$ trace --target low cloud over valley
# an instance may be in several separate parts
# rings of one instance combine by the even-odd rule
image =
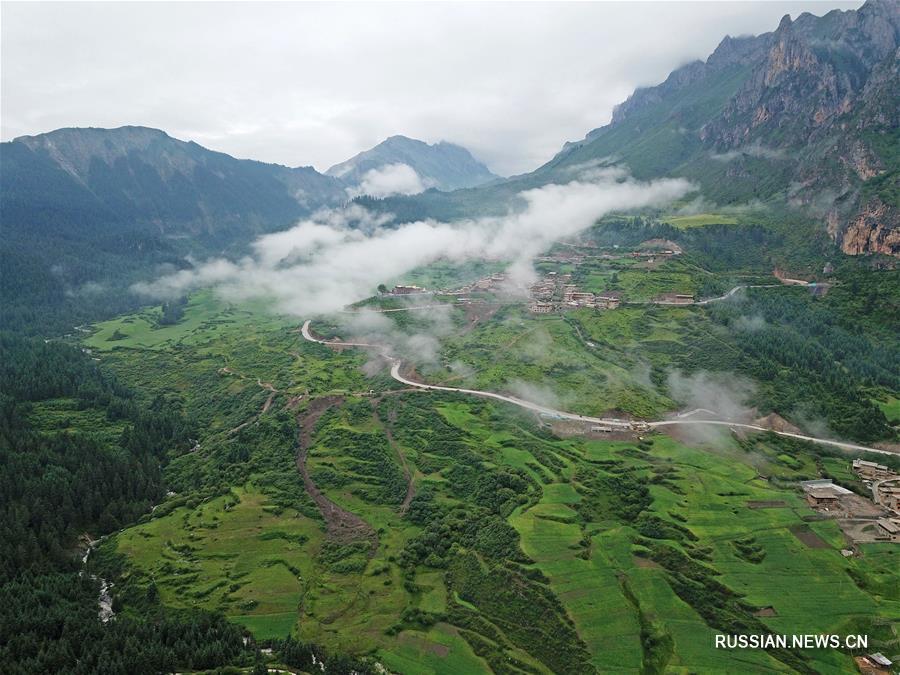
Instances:
[[[694,188],[684,179],[663,179],[647,182],[636,181],[618,167],[591,171],[589,178],[520,192],[520,207],[503,216],[463,220],[451,223],[430,220],[393,224],[389,216],[373,214],[356,205],[317,213],[288,230],[259,238],[252,246],[253,254],[238,260],[211,259],[150,282],[134,285],[134,290],[146,296],[161,299],[172,298],[202,287],[212,287],[230,300],[264,299],[273,301],[277,311],[299,316],[333,312],[373,294],[379,283],[388,283],[416,267],[441,259],[459,262],[472,259],[488,259],[510,261],[510,274],[517,282],[526,283],[534,277],[531,260],[555,241],[589,228],[597,219],[610,212],[665,204],[684,196]]]

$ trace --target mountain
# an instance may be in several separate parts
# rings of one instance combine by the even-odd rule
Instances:
[[[586,166],[616,163],[624,164],[639,179],[682,175],[700,186],[704,200],[723,206],[753,203],[798,207],[816,221],[847,254],[900,254],[900,59],[900,4],[892,0],[869,0],[858,10],[830,12],[820,18],[804,12],[794,21],[786,15],[775,31],[757,36],[725,37],[708,59],[683,65],[657,86],[639,89],[614,110],[611,122],[566,145],[551,161],[533,172],[498,183],[446,195],[427,193],[419,196],[387,200],[381,207],[396,213],[418,213],[441,217],[461,217],[483,209],[502,210],[516,192],[548,183],[570,181]]]
[[[121,290],[161,265],[182,267],[186,256],[205,257],[228,250],[238,252],[258,234],[283,229],[314,209],[343,203],[347,197],[342,182],[308,168],[293,168],[240,159],[172,138],[162,131],[141,127],[125,127],[114,129],[64,129],[0,144],[0,210],[4,234],[0,242],[0,288],[4,302],[0,304],[0,322],[6,326],[26,326],[55,331],[97,317],[94,308],[105,307],[105,313],[128,310],[137,300]]]
[[[308,167],[296,168],[239,159],[173,138],[158,129],[127,126],[115,129],[69,128],[35,136],[25,136],[0,145],[3,178],[1,195],[5,227],[43,227],[57,230],[85,226],[85,222],[128,229],[136,227],[170,237],[188,236],[214,239],[228,230],[249,233],[276,229],[321,206],[337,204],[346,197],[339,182]]]
[[[403,163],[422,187],[437,186],[414,196],[356,197],[364,206],[396,215],[395,223],[427,216],[446,219],[506,211],[518,192],[546,184],[572,181],[592,165],[620,163],[639,179],[681,175],[696,184],[705,203],[727,208],[751,204],[768,210],[767,221],[788,229],[802,216],[804,232],[793,229],[795,247],[808,247],[807,233],[851,255],[875,253],[900,256],[900,5],[894,0],[868,0],[860,9],[784,18],[774,31],[756,36],[726,37],[707,59],[679,67],[660,85],[639,89],[615,110],[610,123],[565,146],[547,164],[528,174],[499,180],[464,149],[448,143],[430,145],[397,135],[320,175],[312,168],[292,168],[230,157],[149,128],[65,129],[0,144],[0,181],[2,322],[37,327],[46,316],[65,317],[61,322],[88,320],[102,297],[108,311],[123,311],[130,300],[118,290],[161,265],[183,267],[185,257],[240,252],[259,233],[282,229],[316,208],[340,204],[374,170]]]
[[[857,11],[832,11],[820,18],[804,12],[794,21],[785,15],[776,31],[755,37],[725,38],[706,62],[694,62],[675,71],[660,86],[638,90],[615,110],[610,124],[589,133],[584,140],[569,145],[538,173],[556,175],[567,167],[616,155],[638,176],[682,175],[700,183],[705,197],[723,203],[776,199],[811,208],[846,252],[900,254],[900,211],[898,207],[898,144],[900,140],[900,5],[890,0],[870,0]]]
[[[414,170],[419,177],[423,188],[435,188],[446,191],[477,186],[498,179],[484,164],[475,159],[467,149],[444,141],[430,145],[421,141],[398,135],[390,137],[378,145],[328,169],[326,174],[343,180],[351,186],[359,186],[368,172],[381,169],[387,165],[405,164]]]

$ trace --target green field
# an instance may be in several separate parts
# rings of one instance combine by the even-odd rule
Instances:
[[[96,408],[84,408],[76,399],[61,398],[48,400],[33,404],[29,420],[35,427],[45,432],[77,434],[90,434],[98,436],[103,442],[115,442],[120,436],[127,425],[121,420],[110,420],[103,410]]]
[[[602,313],[586,310],[571,313],[565,318],[557,316],[536,316],[519,307],[506,307],[489,322],[480,324],[465,334],[445,339],[441,355],[442,361],[462,369],[466,376],[459,379],[451,366],[443,372],[423,371],[433,380],[452,378],[462,386],[516,393],[527,398],[543,397],[564,407],[589,414],[618,410],[638,416],[653,416],[673,406],[672,402],[647,385],[643,374],[646,366],[638,359],[624,354],[623,345],[614,340],[597,340],[592,347],[585,342],[593,339],[590,321],[620,321],[625,315],[619,311]],[[661,337],[650,332],[649,338]]]
[[[196,606],[223,611],[228,617],[247,626],[259,637],[281,637],[289,633],[296,622],[298,606],[305,579],[310,576],[310,549],[322,544],[317,522],[298,514],[276,514],[267,504],[266,497],[249,485],[245,488],[235,488],[227,495],[207,501],[192,509],[181,507],[167,515],[129,529],[116,538],[117,549],[128,556],[142,573],[152,578],[163,602],[175,606]]]
[[[707,226],[719,224],[730,225],[736,224],[738,221],[735,216],[712,213],[703,213],[699,214],[678,216],[669,216],[662,218],[662,221],[682,229]]]
[[[122,348],[161,350],[174,349],[183,344],[187,345],[196,344],[193,340],[202,339],[207,342],[237,330],[259,330],[264,328],[281,327],[295,322],[267,313],[264,304],[238,306],[219,300],[210,290],[191,295],[183,320],[173,325],[159,325],[161,310],[157,307],[149,308],[141,312],[99,324],[89,338],[83,342],[93,350],[106,351]]]
[[[821,474],[852,482],[847,459],[817,455],[812,447],[766,436],[740,441],[728,436],[693,447],[659,434],[631,443],[555,438],[518,410],[466,397],[400,391],[384,372],[363,371],[367,355],[352,349],[338,352],[300,339],[295,323],[202,295],[191,300],[182,323],[156,329],[152,310],[99,325],[88,341],[100,363],[147,397],[173,397],[196,429],[197,448],[171,459],[165,471],[174,494],[141,522],[107,539],[103,552],[123,557],[122,601],[153,592],[166,606],[216,609],[263,641],[288,635],[332,649],[368,656],[401,673],[512,672],[722,672],[727,670],[847,672],[853,663],[842,652],[725,652],[714,648],[715,633],[741,631],[870,633],[885,653],[896,652],[900,576],[888,547],[873,545],[851,560],[841,557],[842,537],[832,522],[807,522],[813,514],[792,482]],[[674,406],[654,381],[658,368],[694,358],[697,343],[715,333],[697,308],[627,308],[606,312],[583,310],[561,317],[537,317],[509,305],[472,329],[443,339],[440,360],[465,363],[469,371],[422,365],[422,375],[501,391],[520,383],[552,384],[562,406],[593,412],[620,410],[650,418]],[[331,397],[309,432],[308,474],[331,504],[362,519],[372,536],[336,537],[304,486],[295,463],[304,414],[325,396]],[[47,428],[85,428],[101,421],[94,410],[76,410],[66,399],[36,405],[31,414]],[[824,545],[811,549],[796,533],[809,528]],[[778,502],[778,508],[750,508],[753,502]]]
[[[885,415],[892,423],[896,423],[900,422],[900,398],[889,396],[884,400],[876,400],[875,402]]]

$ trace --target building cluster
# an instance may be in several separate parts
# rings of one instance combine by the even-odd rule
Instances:
[[[429,292],[425,289],[415,285],[396,285],[389,291],[390,295],[405,295],[422,294]]]
[[[900,476],[885,465],[870,461],[859,459],[854,459],[852,467],[854,471],[872,492],[873,502],[887,510],[889,514],[884,523],[879,522],[879,526],[888,533],[891,537],[900,539]]]
[[[855,459],[852,464],[853,471],[866,483],[868,484],[874,481],[889,479],[898,476],[885,465],[874,462],[861,459]]]
[[[617,308],[621,304],[622,296],[618,291],[606,291],[599,293],[588,292],[580,290],[577,285],[571,283],[572,275],[550,272],[529,288],[530,296],[529,308],[532,313],[543,314],[558,310],[581,308],[590,308],[604,310]]]
[[[534,258],[534,262],[545,263],[567,264],[580,265],[589,257],[573,250],[564,250],[549,255],[539,256]]]
[[[569,285],[573,276],[569,273],[560,275],[555,272],[548,272],[542,279],[531,286],[529,290],[532,299],[541,302],[550,302],[561,293],[561,289]]]
[[[872,498],[868,499],[827,479],[805,481],[800,484],[810,507],[837,519],[838,524],[850,540],[857,542],[900,542],[900,476],[884,464],[856,458],[852,463],[852,469],[871,492]]]
[[[439,291],[441,295],[451,295],[459,297],[465,296],[471,293],[506,290],[507,282],[507,276],[505,272],[495,272],[495,273],[477,280],[460,288]]]

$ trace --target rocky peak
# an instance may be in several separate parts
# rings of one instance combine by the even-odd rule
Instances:
[[[714,69],[721,69],[735,64],[742,65],[753,61],[765,46],[769,33],[761,36],[742,36],[738,37],[726,36],[708,58],[705,64]]]
[[[382,170],[389,165],[403,164],[412,169],[421,180],[424,187],[435,187],[441,190],[451,190],[479,185],[497,178],[464,147],[444,141],[432,144],[400,135],[393,135],[375,146],[329,168],[326,173],[343,181],[351,188],[360,185],[369,171]]]
[[[763,79],[764,86],[771,87],[776,85],[782,73],[797,71],[815,72],[819,65],[818,61],[815,55],[805,42],[790,29],[792,24],[789,15],[786,14],[774,35],[775,40],[774,44],[769,51]]]
[[[731,198],[746,198],[745,185],[754,185],[754,195],[779,199],[790,193],[790,202],[811,207],[817,213],[827,213],[829,231],[848,253],[874,252],[899,255],[900,206],[897,202],[896,132],[900,123],[900,3],[896,0],[870,0],[858,10],[833,10],[820,17],[806,12],[793,19],[785,15],[775,31],[752,37],[725,37],[706,61],[680,67],[658,86],[639,89],[615,110],[610,125],[593,130],[581,141],[567,144],[547,167],[554,172],[567,165],[616,155],[646,171],[680,171]],[[678,153],[651,163],[646,160],[652,138],[668,139],[660,129],[674,120],[679,126]],[[720,176],[723,181],[714,181],[707,176]]]

